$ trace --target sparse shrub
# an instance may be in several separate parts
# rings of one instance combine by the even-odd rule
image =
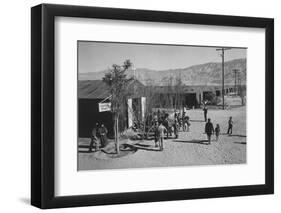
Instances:
[[[218,105],[220,102],[221,101],[220,97],[216,96],[216,94],[212,92],[208,93],[205,95],[205,102],[206,100],[208,104],[213,105]]]

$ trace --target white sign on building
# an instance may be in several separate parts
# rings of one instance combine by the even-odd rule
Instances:
[[[99,103],[99,112],[111,111],[109,110],[111,110],[111,103],[109,102],[105,103]]]

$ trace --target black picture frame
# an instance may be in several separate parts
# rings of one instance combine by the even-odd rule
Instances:
[[[156,11],[123,9],[119,9],[96,7],[74,6],[46,4],[42,4],[31,8],[31,204],[42,209],[51,208],[70,207],[114,204],[148,202],[176,200],[204,198],[216,198],[220,197],[270,194],[274,193],[274,20],[269,18],[244,17],[187,13]],[[55,121],[55,85],[54,52],[55,48],[54,39],[54,21],[57,16],[70,17],[93,18],[153,22],[190,24],[260,28],[265,29],[266,38],[265,57],[265,86],[266,117],[265,154],[265,184],[257,185],[235,186],[216,187],[212,188],[184,189],[156,191],[121,193],[66,196],[55,197],[54,193],[55,185],[54,155],[55,147],[54,143]]]

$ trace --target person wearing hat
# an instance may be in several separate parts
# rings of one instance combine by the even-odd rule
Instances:
[[[214,132],[214,128],[212,122],[211,124],[211,119],[209,118],[208,117],[208,121],[205,126],[205,132],[207,135],[208,143],[211,144],[211,136]]]
[[[165,131],[166,133],[167,131],[166,127],[161,123],[163,122],[161,122],[158,128],[159,139],[160,143],[160,149],[162,152],[164,148],[163,145],[165,135]]]
[[[91,140],[89,148],[89,152],[92,152],[93,146],[95,146],[95,150],[98,151],[100,147],[98,146],[100,145],[98,139],[98,133],[99,125],[97,122],[95,126],[92,130],[91,135]]]
[[[232,134],[233,123],[232,116],[229,118],[228,125],[228,127],[227,134],[230,135]]]
[[[206,123],[207,120],[208,109],[205,104],[204,105],[203,109],[204,115],[204,119]]]
[[[105,128],[104,124],[101,124],[101,128],[100,126],[98,133],[99,132],[101,143],[101,147],[105,147],[107,144],[107,135],[108,131],[106,127]]]

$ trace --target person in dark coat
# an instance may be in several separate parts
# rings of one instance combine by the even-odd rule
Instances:
[[[205,122],[207,121],[207,117],[208,109],[205,104],[203,110],[204,114],[204,118]]]
[[[227,134],[230,135],[232,134],[233,122],[232,117],[230,117],[228,123],[228,129]]]
[[[91,135],[91,140],[89,148],[89,152],[92,152],[93,146],[95,146],[95,151],[98,151],[99,149],[98,133],[99,125],[97,122],[95,126],[92,130]]]
[[[100,126],[98,133],[99,132],[101,143],[101,147],[105,147],[107,144],[107,135],[108,131],[106,127],[105,128],[104,124],[101,124],[101,128]]]
[[[156,121],[154,125],[154,135],[155,147],[158,147],[159,135],[158,129],[159,125],[157,121]]]
[[[191,123],[190,125],[190,120],[189,116],[186,115],[185,119],[184,120],[184,131],[190,132],[189,131],[190,127]]]
[[[183,130],[184,132],[188,130],[187,129],[186,117],[184,117],[183,120]]]
[[[178,119],[178,115],[176,109],[174,112],[174,120],[177,120]]]
[[[159,138],[160,145],[160,149],[162,152],[164,148],[163,145],[164,140],[165,132],[167,132],[167,130],[163,124],[161,122],[158,128]]]
[[[174,124],[174,133],[176,140],[178,137],[179,128],[179,124],[177,120],[177,119],[175,119]]]
[[[208,143],[211,144],[211,136],[214,132],[214,128],[212,122],[211,124],[211,120],[209,117],[208,121],[205,126],[205,132],[207,135]]]

